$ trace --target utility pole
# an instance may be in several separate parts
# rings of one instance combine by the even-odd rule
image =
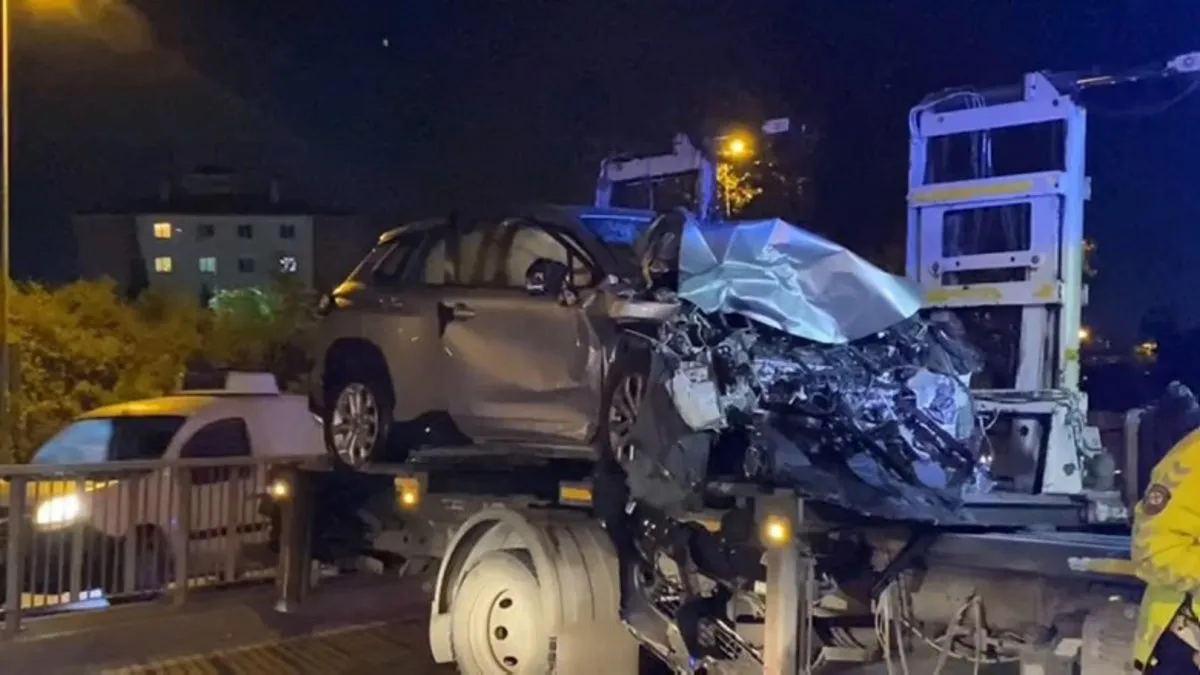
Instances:
[[[11,13],[10,0],[0,0],[0,49],[2,56],[0,67],[0,169],[0,248],[0,451],[7,455],[12,453],[12,372],[10,298],[12,290],[11,257],[11,133],[12,125],[10,99],[11,83],[11,63],[13,51],[11,45]],[[10,456],[5,456],[3,461],[12,461]]]

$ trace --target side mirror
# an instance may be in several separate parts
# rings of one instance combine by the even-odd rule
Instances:
[[[525,275],[525,288],[528,294],[535,296],[544,296],[557,297],[567,289],[570,271],[566,265],[561,262],[544,258],[537,258],[527,269]]]

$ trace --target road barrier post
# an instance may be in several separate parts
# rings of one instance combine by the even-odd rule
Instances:
[[[173,536],[170,542],[175,581],[172,600],[175,606],[182,606],[186,601],[189,588],[190,575],[188,550],[192,534],[191,527],[192,521],[192,468],[182,467],[174,471],[174,488],[176,496],[178,527],[173,529]],[[200,503],[199,508],[207,506]]]
[[[7,535],[5,562],[5,635],[10,638],[15,637],[21,629],[22,593],[25,574],[25,552],[21,545],[27,538],[25,534],[28,478],[21,476],[14,476],[10,478],[9,487]]]

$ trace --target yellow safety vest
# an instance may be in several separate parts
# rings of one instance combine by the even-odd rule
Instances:
[[[1137,574],[1148,585],[1140,609],[1133,657],[1139,664],[1148,665],[1157,642],[1168,629],[1188,596],[1200,593],[1200,431],[1195,431],[1174,446],[1152,471],[1150,486],[1135,508],[1131,548],[1131,558]],[[1193,612],[1199,609],[1193,599]]]
[[[1180,609],[1187,596],[1165,587],[1148,586],[1140,606],[1133,658],[1135,664],[1144,668],[1150,664],[1158,641],[1167,631],[1179,614]],[[1196,612],[1197,606],[1193,600],[1192,611]],[[1194,644],[1195,640],[1186,640]]]

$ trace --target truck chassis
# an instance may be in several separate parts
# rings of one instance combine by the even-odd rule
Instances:
[[[728,621],[704,624],[699,634],[709,656],[691,660],[682,633],[677,594],[661,593],[656,608],[663,623],[647,623],[632,607],[622,571],[624,561],[593,507],[592,467],[581,462],[434,451],[417,454],[406,464],[375,466],[368,473],[374,494],[360,515],[371,524],[369,565],[379,572],[425,577],[431,593],[430,646],[437,662],[454,662],[468,675],[515,672],[639,673],[656,661],[677,672],[808,674],[832,663],[898,661],[920,642],[944,654],[944,661],[1022,664],[1022,673],[1067,672],[1078,662],[1086,675],[1123,674],[1139,587],[1114,561],[1128,556],[1128,536],[1079,532],[1022,532],[992,528],[935,531],[898,527],[894,524],[830,520],[825,510],[786,492],[758,493],[747,487],[743,496],[755,514],[756,543],[742,550],[762,563],[743,593],[728,599]],[[846,533],[869,546],[861,550],[872,559],[866,575],[840,586],[831,581],[828,546]],[[716,508],[698,514],[693,525],[718,534],[731,525],[730,510]],[[664,560],[663,577],[685,584],[677,568]],[[719,484],[712,489],[728,494],[739,486]]]

